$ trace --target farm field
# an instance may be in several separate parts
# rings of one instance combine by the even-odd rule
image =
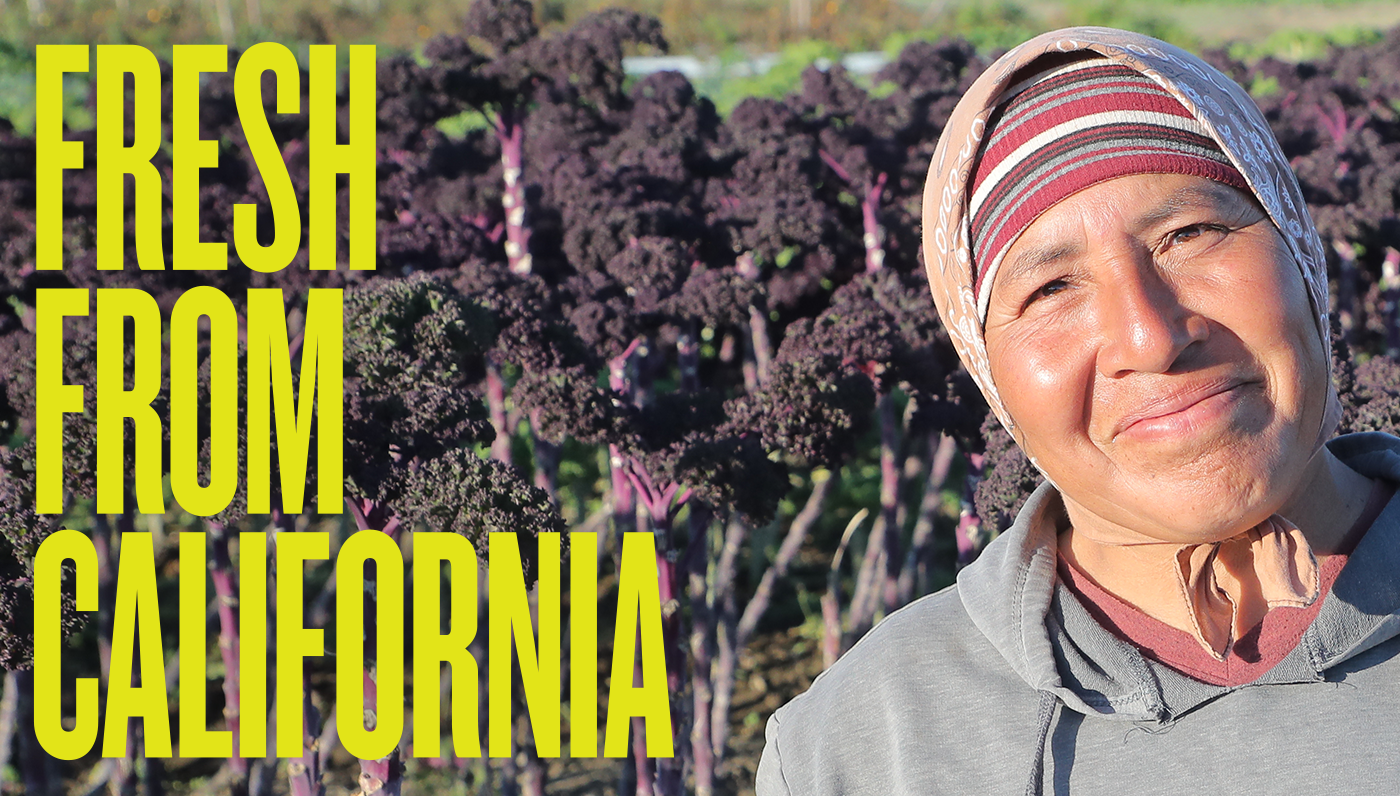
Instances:
[[[595,3],[511,1],[201,2],[10,2],[0,5],[0,476],[0,664],[9,701],[0,706],[0,793],[238,796],[353,792],[379,761],[359,761],[337,742],[333,658],[309,665],[302,691],[319,715],[298,768],[274,760],[147,758],[142,739],[124,757],[60,762],[37,751],[27,668],[34,550],[59,522],[98,541],[108,591],[121,532],[151,532],[158,589],[173,594],[180,579],[179,534],[207,533],[210,559],[208,689],[212,718],[239,693],[231,594],[244,531],[328,534],[333,551],[359,530],[388,533],[413,567],[412,538],[425,530],[461,534],[484,552],[485,529],[515,531],[533,578],[541,531],[598,532],[598,582],[564,599],[598,602],[599,683],[608,683],[624,540],[642,534],[658,545],[676,758],[544,759],[523,719],[512,727],[518,754],[506,760],[409,759],[387,776],[404,794],[636,794],[638,777],[655,777],[662,794],[751,795],[766,719],[889,612],[945,586],[1012,517],[1038,476],[988,413],[936,319],[918,255],[919,197],[929,156],[960,90],[998,48],[1060,24],[1107,24],[1142,29],[1201,52],[1253,93],[1294,166],[1329,253],[1346,430],[1394,430],[1400,423],[1400,35],[1400,4],[1375,2],[1005,3],[814,2],[798,14],[787,4],[669,0],[604,11]],[[376,271],[310,271],[300,254],[283,273],[252,273],[238,258],[234,206],[270,203],[224,74],[207,81],[203,137],[219,141],[222,162],[200,184],[201,238],[230,244],[228,271],[142,271],[128,245],[122,271],[99,270],[93,159],[65,178],[62,273],[36,271],[33,45],[44,42],[141,43],[164,55],[174,43],[282,41],[302,60],[310,43],[378,43]],[[172,502],[172,467],[162,469],[166,513],[96,510],[92,412],[71,415],[69,489],[62,517],[34,513],[36,290],[49,287],[143,289],[166,319],[185,290],[217,287],[243,319],[249,288],[283,288],[293,340],[307,329],[312,289],[345,290],[346,512],[334,517],[290,507],[248,516],[243,492],[216,516],[198,518]],[[626,74],[621,58],[665,51],[730,61],[776,54],[768,72],[694,84],[676,73]],[[105,677],[111,663],[112,617],[66,614],[65,676]],[[270,130],[300,204],[311,195],[306,121],[275,114]],[[268,606],[269,618],[304,607],[307,622],[333,631],[337,584],[330,562],[309,568],[305,606]],[[96,328],[73,321],[64,355],[65,381],[93,387],[99,346]],[[93,144],[90,84],[78,77],[65,84],[69,136]],[[815,59],[882,51],[887,63],[869,76],[811,67]],[[166,663],[177,658],[174,607],[160,615]],[[163,240],[173,233],[169,190],[160,198]],[[487,661],[484,622],[471,649]],[[336,233],[342,253],[352,234],[344,217]]]
[[[1400,5],[1379,0],[1187,0],[1168,4],[1134,0],[1013,0],[985,3],[966,0],[723,0],[707,3],[690,0],[633,0],[623,5],[662,21],[671,52],[708,55],[772,53],[796,42],[815,40],[843,52],[884,49],[904,38],[958,35],[992,46],[1025,33],[1078,24],[1108,24],[1150,32],[1193,49],[1233,45],[1287,57],[1316,56],[1325,41],[1353,42],[1400,23]],[[28,0],[0,5],[0,37],[15,58],[35,42],[137,42],[157,49],[179,42],[220,41],[241,45],[265,38],[290,44],[372,42],[394,51],[417,48],[434,33],[459,27],[470,3],[464,0],[437,3],[424,0],[292,0],[275,3],[251,0]],[[594,0],[549,0],[536,5],[536,19],[545,31],[564,29],[588,13],[612,4]]]

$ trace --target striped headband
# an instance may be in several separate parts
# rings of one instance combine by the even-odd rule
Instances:
[[[1249,192],[1247,183],[1202,125],[1180,102],[1150,78],[1129,67],[1101,57],[1089,57],[1046,69],[1012,86],[987,124],[981,154],[973,172],[968,212],[975,271],[975,292],[979,319],[985,322],[991,286],[1002,260],[1014,241],[1046,210],[1076,192],[1117,177],[1148,172],[1201,176]]]

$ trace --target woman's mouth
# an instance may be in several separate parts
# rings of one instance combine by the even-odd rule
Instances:
[[[1186,439],[1213,427],[1231,416],[1248,388],[1256,383],[1237,378],[1208,381],[1163,394],[1148,406],[1124,416],[1119,422],[1111,438],[1115,441],[1130,440],[1144,442]]]

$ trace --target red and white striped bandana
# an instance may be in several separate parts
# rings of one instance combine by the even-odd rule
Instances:
[[[993,280],[1007,250],[1035,219],[1058,202],[1097,183],[1132,174],[1163,173],[1200,176],[1249,192],[1248,184],[1200,122],[1178,100],[1151,79],[1129,67],[1101,57],[1082,57],[1069,63],[1052,66],[1015,84],[1005,94],[996,113],[989,118],[980,157],[972,174],[969,214],[979,320],[985,320]]]

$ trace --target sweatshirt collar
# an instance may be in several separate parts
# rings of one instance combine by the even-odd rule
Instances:
[[[1044,483],[1030,497],[1010,528],[995,539],[958,577],[958,593],[972,621],[1031,688],[1056,695],[1067,707],[1083,714],[1123,720],[1169,721],[1232,689],[1200,682],[1143,657],[1138,650],[1101,627],[1055,576],[1057,536],[1065,516],[1058,491]],[[1323,673],[1400,633],[1400,496],[1396,494],[1347,561],[1317,617],[1295,649],[1255,685],[1314,682],[1325,678]],[[1400,483],[1400,438],[1373,432],[1337,437],[1327,444],[1332,453],[1360,474]]]

